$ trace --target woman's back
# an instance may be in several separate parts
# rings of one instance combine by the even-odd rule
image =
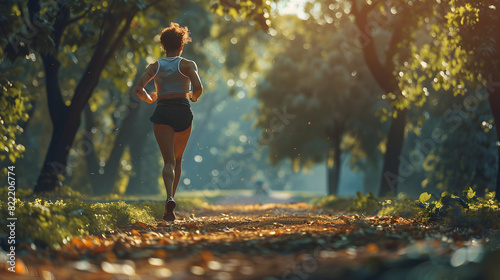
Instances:
[[[182,73],[179,68],[179,65],[184,58],[177,56],[175,57],[165,57],[158,60],[158,68],[156,73],[154,77],[154,80],[158,96],[169,94],[182,93],[187,93],[191,91],[191,83],[190,78]]]

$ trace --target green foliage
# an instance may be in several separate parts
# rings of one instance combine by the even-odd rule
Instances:
[[[409,218],[416,217],[421,210],[422,209],[418,207],[413,198],[409,197],[403,193],[399,193],[398,196],[392,199],[388,199],[382,202],[382,206],[377,213],[378,215],[389,216],[399,216]],[[427,198],[426,194],[423,198]]]
[[[473,199],[474,198],[476,194],[472,189],[473,188],[468,187],[470,188],[466,191],[464,191],[465,197],[469,200]]]
[[[379,207],[379,203],[377,198],[371,193],[365,195],[361,194],[363,193],[357,192],[356,197],[353,201],[354,206],[353,210],[365,213],[370,213],[374,211]]]
[[[470,90],[464,87],[468,83],[474,85],[485,85],[489,75],[497,69],[500,63],[497,53],[497,43],[500,38],[498,31],[498,8],[493,4],[497,1],[484,1],[455,0],[442,2],[439,9],[435,9],[433,17],[421,22],[422,27],[426,27],[431,38],[422,46],[415,46],[411,47],[412,58],[405,70],[405,75],[400,84],[401,89],[406,91],[413,96],[422,95],[418,98],[426,99],[421,88],[423,79],[412,83],[404,82],[413,77],[428,77],[436,91],[443,90],[452,92],[455,96],[467,94]]]
[[[500,223],[500,203],[494,199],[496,193],[487,191],[485,197],[477,197],[472,189],[471,187],[463,192],[463,197],[456,196],[447,192],[443,192],[439,198],[433,199],[432,195],[426,192],[421,194],[418,201],[401,193],[396,197],[382,201],[371,194],[363,195],[358,192],[356,198],[341,198],[334,196],[330,196],[317,200],[310,201],[320,207],[331,208],[337,210],[344,210],[354,212],[380,215],[387,216],[399,216],[408,218],[412,218],[424,223],[437,223],[453,227],[460,226],[464,227],[466,226],[475,227],[480,226],[497,228]]]
[[[37,199],[33,202],[24,202],[17,198],[16,203],[15,216],[18,220],[16,231],[16,237],[19,242],[33,241],[38,245],[52,247],[66,239],[75,236],[81,236],[89,233],[88,227],[89,221],[89,216],[80,214],[76,215],[71,214],[72,209],[76,209],[81,206],[74,203],[67,204],[62,201],[57,201],[53,203]],[[2,215],[4,217],[8,217],[6,202],[0,202]],[[1,232],[5,233],[6,228],[5,224],[7,222],[3,219]]]
[[[463,96],[452,97],[450,92],[446,96],[442,95],[435,99],[438,105],[431,109],[432,119],[425,124],[426,128],[422,131],[422,135],[417,139],[423,143],[417,146],[424,157],[422,167],[425,172],[425,178],[422,182],[422,186],[428,190],[450,191],[457,190],[470,186],[480,194],[484,194],[484,188],[490,187],[496,176],[496,136],[494,130],[484,131],[483,127],[490,127],[488,122],[492,117],[488,102],[483,102],[487,98],[485,91],[473,93],[468,93]],[[468,106],[468,100],[473,100],[477,104],[474,108]],[[474,149],[468,149],[463,147],[474,147]],[[457,108],[454,111],[448,108]]]
[[[280,51],[272,59],[273,63],[263,82],[257,87],[257,96],[260,102],[255,125],[263,129],[263,135],[271,133],[273,141],[269,141],[269,159],[274,165],[285,159],[290,159],[296,173],[302,168],[306,170],[320,162],[326,162],[330,168],[339,163],[334,162],[334,150],[336,146],[343,152],[349,152],[353,155],[351,163],[355,163],[372,155],[377,155],[380,125],[373,117],[378,101],[377,97],[379,90],[372,78],[362,56],[348,57],[340,51],[346,41],[354,44],[350,28],[352,24],[347,23],[341,27],[309,21],[303,21],[290,16],[275,20],[275,24],[281,32],[275,35],[272,44],[281,46]],[[276,116],[278,111],[287,113],[291,117],[278,123]]]
[[[270,1],[233,0],[216,0],[212,6],[212,11],[220,16],[228,15],[234,18],[244,19],[251,20],[257,23],[257,27],[261,28],[266,31],[268,30],[271,23],[269,19],[271,10]]]
[[[419,197],[419,201],[420,203],[424,203],[430,199],[431,197],[431,195],[426,192],[422,193]]]
[[[497,227],[500,223],[500,206],[499,202],[495,198],[495,192],[486,192],[485,197],[479,197],[473,196],[474,194],[470,188],[467,194],[467,198],[472,196],[470,199],[466,200],[469,207],[467,209],[467,218],[466,222],[473,224],[479,224],[490,227]]]
[[[477,197],[471,187],[464,192],[464,197],[456,196],[447,192],[443,192],[440,198],[432,201],[417,204],[423,209],[415,216],[425,222],[438,222],[452,226],[473,226],[496,227],[500,221],[499,203],[494,199],[495,193],[487,191],[484,197]]]
[[[21,199],[31,197],[33,196],[33,190],[31,189],[24,189],[16,188],[15,194],[17,199],[18,198]],[[0,188],[0,197],[4,198],[8,197],[8,193],[9,191],[7,186],[3,186],[5,187]]]
[[[56,247],[67,242],[72,238],[99,234],[117,228],[122,228],[137,222],[141,222],[149,224],[154,224],[156,220],[163,218],[164,202],[149,202],[127,203],[123,201],[113,202],[86,202],[74,197],[53,201],[37,198],[32,201],[26,201],[16,198],[15,215],[17,219],[16,230],[16,239],[20,242],[33,242],[39,246]],[[199,198],[177,198],[178,209],[184,211],[204,206],[205,202]],[[0,216],[9,217],[7,203],[4,199],[0,204]],[[0,234],[6,234],[8,229],[6,218],[0,222]],[[2,188],[0,194],[6,194],[2,197],[7,197],[6,192],[8,188]]]
[[[0,161],[8,160],[12,163],[15,163],[16,159],[20,157],[25,150],[24,146],[16,141],[18,136],[24,132],[23,128],[19,125],[22,121],[26,122],[29,117],[26,111],[32,106],[29,102],[29,97],[24,94],[23,89],[24,87],[22,83],[17,81],[12,81],[8,79],[8,74],[2,67],[0,77],[0,136]],[[10,69],[15,72],[21,69]]]
[[[343,197],[339,197],[335,195],[330,195],[319,199],[317,198],[311,200],[310,203],[316,205],[320,207],[329,208],[337,210],[348,210],[352,208],[353,204],[353,202],[352,198]]]
[[[154,218],[151,214],[151,209],[145,206],[141,207],[127,204],[123,201],[117,202],[88,204],[83,205],[84,212],[87,211],[91,213],[95,216],[95,223],[91,223],[89,226],[89,232],[93,234],[108,230],[112,227],[122,227],[125,225],[129,225],[135,222],[151,223],[155,222]]]
[[[321,199],[315,199],[311,200],[311,203],[316,205],[322,207],[330,208],[338,210],[343,210],[367,214],[372,214],[379,206],[379,202],[377,198],[371,193],[364,195],[358,191],[355,198],[339,197],[332,195],[325,197]]]
[[[151,214],[151,210],[147,207],[139,207],[132,205],[128,205],[124,202],[96,203],[86,203],[76,199],[63,201],[59,200],[52,202],[40,199],[36,199],[32,202],[24,202],[17,198],[16,203],[15,216],[18,220],[16,231],[16,237],[20,242],[27,241],[32,241],[41,246],[46,246],[53,247],[65,242],[75,236],[83,236],[91,234],[98,234],[105,231],[131,224],[138,221],[146,223],[153,223],[155,220]],[[5,202],[0,202],[2,217],[8,217],[7,206]],[[6,233],[6,220],[3,219],[1,232]]]

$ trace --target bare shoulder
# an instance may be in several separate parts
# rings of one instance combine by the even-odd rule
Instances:
[[[157,72],[159,63],[157,62],[159,61],[157,61],[153,63],[148,65],[146,68],[145,72],[155,75],[154,74]]]
[[[189,70],[194,69],[196,71],[198,70],[197,67],[196,63],[192,60],[187,59],[183,58],[180,63],[180,66],[181,70]]]

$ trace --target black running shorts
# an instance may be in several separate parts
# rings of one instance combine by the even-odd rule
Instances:
[[[184,97],[179,98],[159,99],[157,102],[157,106],[153,114],[150,118],[150,121],[157,124],[163,124],[171,126],[175,132],[180,132],[186,130],[191,125],[193,118],[193,114],[190,105],[189,100]]]

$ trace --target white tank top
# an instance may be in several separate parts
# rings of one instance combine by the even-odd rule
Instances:
[[[179,65],[183,58],[179,56],[175,57],[165,57],[158,60],[158,68],[156,73],[154,77],[153,76],[156,89],[158,96],[169,94],[182,93],[186,93],[191,91],[191,82],[189,77],[180,72]]]

